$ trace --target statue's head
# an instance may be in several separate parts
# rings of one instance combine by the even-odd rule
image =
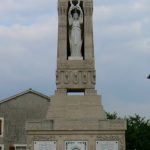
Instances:
[[[73,17],[76,21],[79,17],[79,16],[77,12],[76,11],[73,15]]]

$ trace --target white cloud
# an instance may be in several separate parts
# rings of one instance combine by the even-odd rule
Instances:
[[[21,0],[1,0],[0,3],[0,12],[7,13],[7,14],[9,13],[13,13],[17,12],[21,13],[24,12],[25,14],[32,13],[30,12],[34,13],[36,11],[41,11],[41,10],[43,11],[48,9],[49,8],[53,8],[54,5],[56,5],[56,1],[52,0],[26,0],[27,1]]]
[[[0,25],[0,61],[1,59],[0,68],[1,72],[0,76],[1,82],[0,88],[1,89],[0,95],[4,94],[6,89],[10,89],[12,92],[16,89],[19,89],[24,86],[23,90],[31,87],[38,86],[34,88],[36,89],[40,84],[42,89],[45,85],[50,87],[52,83],[54,88],[55,68],[55,63],[57,43],[56,38],[57,40],[57,18],[54,16],[45,15],[47,16],[39,16],[33,23],[28,25],[24,24],[19,24],[17,23],[10,26]]]
[[[141,32],[141,23],[139,22],[133,22],[131,23],[123,23],[105,26],[106,27],[102,27],[102,29],[100,29],[99,33],[101,33],[101,36],[110,37],[119,39],[121,37],[123,38],[128,37],[128,38],[133,35],[136,36],[137,34],[137,36],[141,34],[142,30]]]
[[[122,1],[111,3],[101,3],[101,5],[96,5],[94,12],[94,24],[95,46],[97,73],[97,88],[101,93],[103,97],[103,102],[105,107],[107,111],[116,111],[123,116],[123,115],[128,114],[140,114],[149,118],[149,108],[150,104],[148,101],[150,98],[149,92],[150,84],[146,78],[149,70],[150,62],[150,34],[149,30],[150,22],[149,17],[150,19],[150,4],[149,6],[150,1],[146,0],[139,0],[135,1]]]
[[[1,0],[0,3],[0,24],[3,24],[8,26],[14,24],[18,23],[19,24],[32,24],[35,20],[41,16],[47,15],[51,16],[50,15],[56,16],[57,9],[55,9],[57,4],[56,1],[52,0]]]

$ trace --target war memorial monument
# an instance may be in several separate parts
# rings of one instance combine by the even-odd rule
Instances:
[[[57,61],[56,80],[56,84],[57,88],[55,92],[55,95],[51,97],[46,116],[41,120],[35,120],[27,121],[25,127],[27,135],[27,149],[30,150],[125,150],[125,140],[126,120],[108,120],[104,111],[101,100],[101,96],[97,95],[97,92],[95,88],[96,81],[95,60],[94,55],[93,32],[93,24],[92,20],[93,12],[93,0],[58,0],[58,40]]]

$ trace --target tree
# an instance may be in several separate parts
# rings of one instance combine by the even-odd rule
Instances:
[[[126,150],[150,150],[150,124],[149,120],[146,120],[146,119],[139,116],[140,115],[134,115],[136,116],[131,116],[128,118],[127,119],[127,123],[126,140]]]
[[[146,120],[146,119],[139,116],[140,115],[136,115],[134,116],[130,116],[124,119],[128,120],[127,121],[127,125],[126,138],[126,150],[150,150],[150,120]],[[119,118],[116,112],[112,113],[106,113],[107,115],[107,119],[119,119]]]
[[[112,113],[106,112],[107,119],[113,120],[111,119],[117,119],[118,117],[117,113],[115,112]]]

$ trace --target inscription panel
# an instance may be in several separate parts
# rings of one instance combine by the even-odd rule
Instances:
[[[96,150],[118,150],[118,141],[96,141]]]
[[[56,150],[56,141],[34,141],[34,150]]]
[[[87,141],[66,141],[65,144],[65,150],[88,150],[87,145]]]

